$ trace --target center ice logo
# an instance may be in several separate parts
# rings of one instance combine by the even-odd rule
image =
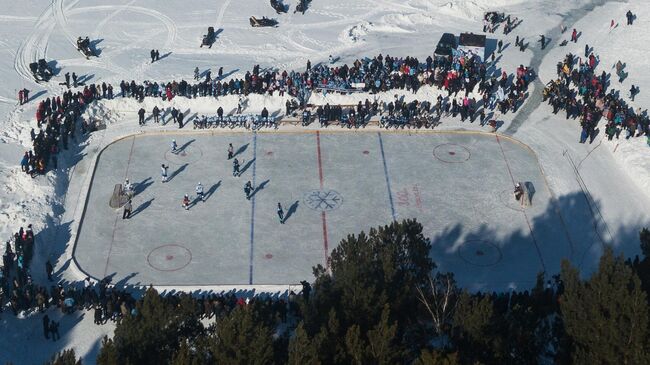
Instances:
[[[314,210],[321,211],[325,212],[334,210],[340,207],[343,202],[343,198],[337,191],[333,190],[314,190],[307,193],[304,198],[304,203],[310,208]]]

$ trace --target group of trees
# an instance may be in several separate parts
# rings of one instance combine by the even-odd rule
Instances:
[[[488,364],[536,364],[540,363],[579,364],[650,364],[650,346],[648,290],[650,286],[650,232],[645,228],[640,235],[643,258],[628,260],[606,248],[596,272],[589,278],[580,278],[578,269],[564,261],[559,274],[547,279],[541,272],[531,291],[506,293],[471,293],[457,286],[452,273],[439,272],[430,256],[431,242],[422,234],[422,226],[414,220],[408,220],[346,237],[332,253],[329,267],[315,267],[311,294],[296,298],[296,308],[285,322],[272,315],[264,301],[252,301],[217,318],[207,327],[203,325],[190,302],[171,306],[153,289],[148,290],[138,305],[138,316],[124,318],[118,323],[112,339],[105,338],[97,360],[99,365],[130,364],[291,364],[415,364],[419,365]],[[72,351],[56,355],[50,364],[65,365],[79,363]]]

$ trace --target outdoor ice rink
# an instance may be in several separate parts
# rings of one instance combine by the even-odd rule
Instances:
[[[312,277],[312,266],[325,263],[329,254],[346,235],[406,218],[418,218],[433,243],[432,257],[441,270],[452,270],[461,285],[471,288],[508,286],[515,273],[533,281],[536,274],[548,266],[559,267],[559,258],[572,256],[560,219],[553,207],[553,200],[534,153],[520,142],[493,134],[466,133],[338,132],[172,134],[142,135],[123,138],[108,146],[99,156],[74,252],[78,266],[89,275],[98,279],[111,275],[118,279],[128,278],[130,284],[187,286],[293,284]],[[122,209],[111,209],[109,203],[115,184],[124,182],[127,177],[135,186],[132,219],[122,220]],[[522,210],[511,194],[516,181],[529,182],[534,186],[533,206]],[[205,186],[207,200],[192,205],[187,211],[180,206],[183,195],[195,196],[194,188],[199,181]],[[241,176],[233,177],[232,161],[227,159],[227,143],[232,143],[243,170]],[[169,164],[170,181],[161,184],[160,167],[161,163]],[[249,179],[257,189],[249,202],[242,188]],[[276,211],[277,202],[283,203],[287,224],[280,224]],[[177,155],[170,152],[170,142],[175,138],[181,150]]]

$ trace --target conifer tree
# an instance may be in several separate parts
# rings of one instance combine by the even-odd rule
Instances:
[[[572,362],[576,364],[647,364],[649,360],[648,355],[648,308],[646,294],[641,289],[641,284],[639,279],[625,262],[622,256],[615,257],[611,248],[606,248],[600,260],[598,269],[588,281],[581,281],[577,270],[567,260],[562,263],[561,275],[565,289],[560,299],[561,314],[566,331],[573,345],[571,350]]]

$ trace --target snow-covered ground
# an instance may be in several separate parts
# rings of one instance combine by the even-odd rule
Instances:
[[[62,93],[62,74],[75,72],[88,82],[109,82],[116,86],[120,80],[190,80],[195,66],[216,73],[220,66],[228,76],[241,76],[255,64],[283,69],[302,69],[309,58],[313,64],[327,61],[329,54],[340,58],[340,63],[378,54],[427,58],[443,32],[482,31],[482,13],[487,10],[504,11],[524,21],[505,38],[500,29],[488,39],[502,39],[507,46],[496,66],[511,73],[519,64],[533,65],[541,77],[536,89],[555,76],[555,65],[569,51],[582,56],[586,42],[600,57],[599,69],[611,72],[615,61],[625,62],[629,76],[621,85],[614,79],[612,84],[628,102],[631,83],[641,88],[632,106],[646,109],[650,101],[650,76],[647,72],[650,47],[650,10],[644,0],[622,2],[595,0],[314,0],[305,15],[292,13],[296,0],[284,0],[292,8],[288,14],[276,15],[266,0],[176,2],[149,0],[51,0],[26,0],[3,4],[0,15],[0,170],[0,235],[5,238],[20,227],[32,223],[38,235],[32,273],[36,281],[44,282],[44,263],[49,255],[56,263],[57,277],[78,281],[79,274],[70,263],[70,252],[90,171],[98,151],[113,139],[137,131],[135,102],[120,100],[100,102],[88,112],[109,122],[106,130],[94,134],[79,148],[72,148],[59,164],[61,170],[33,179],[20,172],[20,156],[31,147],[29,132],[34,126],[36,101]],[[590,245],[587,256],[570,258],[587,274],[593,269],[603,244],[610,244],[628,256],[638,253],[638,229],[650,223],[650,150],[644,138],[608,141],[600,135],[593,144],[578,145],[579,125],[552,114],[549,107],[531,98],[517,116],[507,115],[500,131],[509,134],[530,146],[537,155],[555,200],[556,211],[563,219],[562,227],[548,227],[564,231],[573,247]],[[17,364],[41,363],[57,349],[73,347],[86,363],[93,363],[100,337],[110,332],[111,326],[95,327],[87,313],[62,319],[62,339],[56,343],[42,339],[39,315],[16,319],[6,312],[0,318],[0,363],[11,361]],[[47,84],[37,85],[31,79],[28,64],[39,58],[55,61],[60,74]],[[236,106],[236,98],[218,100],[175,100],[173,105],[201,113],[213,111],[220,105],[227,111]],[[87,60],[73,48],[77,35],[99,41],[100,58]],[[254,96],[250,101],[251,109],[283,110],[285,99]],[[278,28],[251,28],[248,23],[249,16],[276,16],[280,23]],[[212,49],[198,47],[208,25],[221,30]],[[443,120],[442,129],[481,129],[485,128],[455,120]],[[17,90],[26,87],[36,99],[21,107],[17,106]],[[560,40],[569,38],[572,27],[583,33],[577,43],[559,47]],[[313,97],[313,101],[354,103],[359,95],[341,101],[342,96]],[[516,35],[530,43],[527,52],[520,52],[513,46]],[[539,34],[551,35],[551,45],[543,52],[537,41]],[[520,287],[531,279],[512,273],[512,286]],[[151,65],[148,51],[159,48],[163,59]],[[624,14],[630,9],[638,16],[633,26],[626,26]],[[423,89],[418,99],[435,97],[437,91]],[[559,32],[560,23],[570,28],[564,35]],[[144,100],[148,111],[157,100]],[[610,20],[614,19],[618,26],[610,30]],[[395,92],[379,97],[391,99]],[[29,352],[22,346],[29,341]]]

